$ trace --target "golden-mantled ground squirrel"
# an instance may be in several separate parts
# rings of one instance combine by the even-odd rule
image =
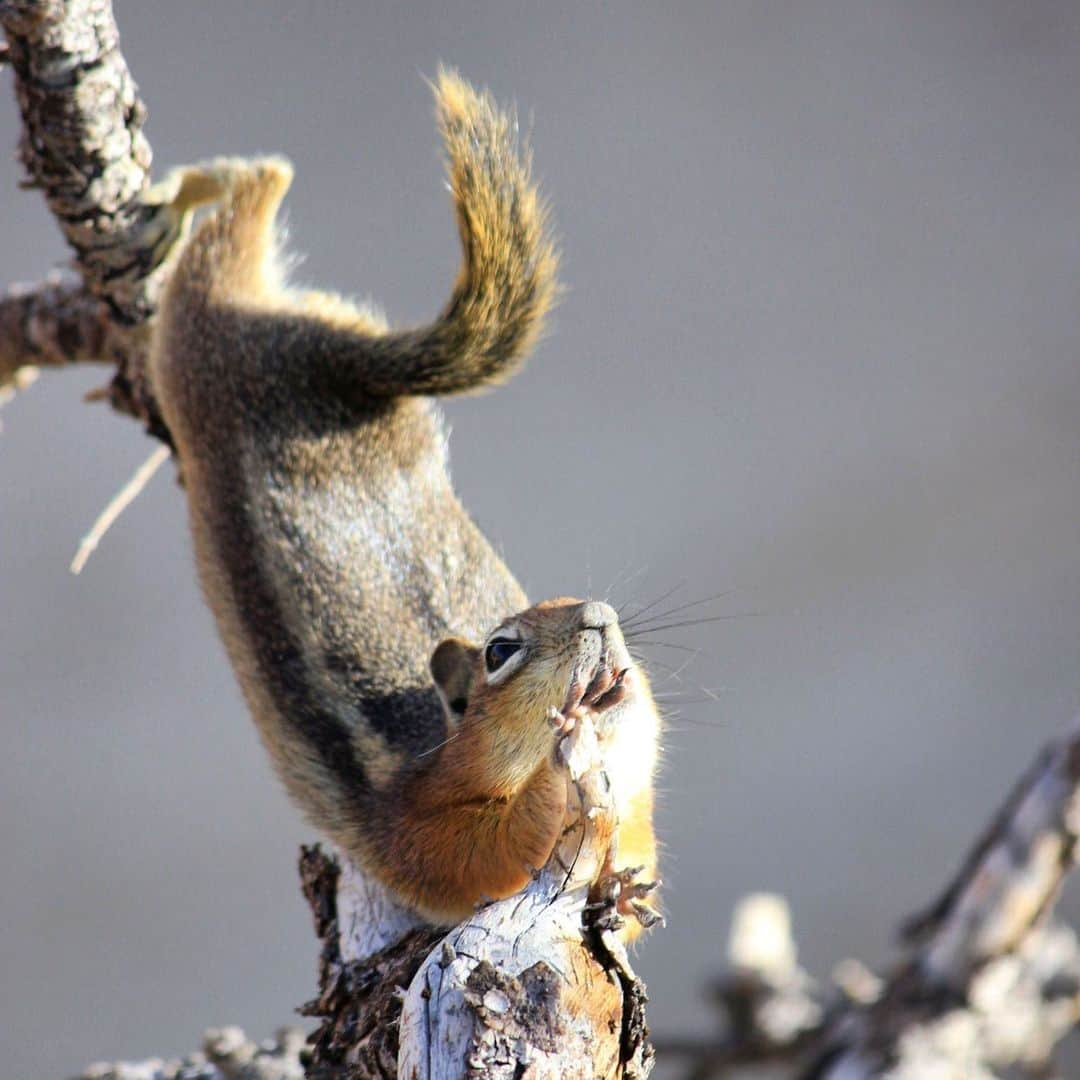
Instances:
[[[212,200],[219,204],[182,247],[159,308],[150,366],[153,389],[175,445],[186,490],[201,582],[262,736],[287,789],[317,827],[427,918],[445,922],[467,915],[479,900],[512,894],[546,861],[564,824],[567,780],[554,755],[558,736],[582,709],[595,715],[619,812],[618,859],[650,876],[656,866],[651,802],[659,720],[646,681],[627,653],[614,611],[604,603],[560,599],[529,608],[519,585],[463,510],[447,478],[444,429],[432,396],[470,391],[508,377],[533,343],[556,289],[556,256],[527,160],[518,154],[515,120],[451,73],[441,73],[435,91],[465,257],[450,302],[431,325],[399,332],[335,295],[297,291],[284,284],[273,221],[293,173],[284,159],[222,160],[180,171],[167,183],[177,213]]]

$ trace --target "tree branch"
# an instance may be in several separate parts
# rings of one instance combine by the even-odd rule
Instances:
[[[1067,873],[1074,868],[1080,817],[1080,722],[1074,722],[1066,733],[1046,747],[1018,783],[940,900],[924,914],[907,921],[901,933],[910,951],[874,1003],[838,1019],[826,1035],[821,1076],[877,1076],[887,1068],[909,1071],[937,1063],[962,1070],[991,1070],[1019,1064],[1040,1070],[1049,1064],[1053,1047],[1080,1018],[1080,951],[1072,931],[1048,920]]]
[[[147,113],[119,47],[119,36],[109,0],[5,0],[0,3],[0,19],[8,44],[8,60],[15,74],[15,92],[23,123],[19,155],[28,177],[27,185],[41,189],[75,256],[86,289],[106,302],[114,319],[131,325],[143,321],[154,310],[146,282],[150,269],[134,239],[141,234],[149,214],[141,196],[148,185],[151,149],[141,130]]]
[[[35,288],[13,286],[0,300],[0,387],[13,382],[20,371],[29,366],[61,366],[73,363],[105,361],[110,352],[111,322],[107,307],[80,286],[54,278]]]
[[[1080,720],[1045,748],[1021,778],[938,901],[903,926],[900,937],[908,952],[887,976],[881,979],[853,960],[837,966],[829,992],[817,986],[798,965],[785,904],[776,897],[750,897],[736,912],[729,951],[730,971],[715,985],[713,994],[725,1017],[723,1033],[717,1040],[658,1039],[657,1052],[688,1059],[694,1080],[723,1075],[736,1066],[781,1061],[795,1067],[798,1075],[817,1078],[918,1077],[929,1075],[988,1077],[1005,1068],[1020,1067],[1035,1075],[1046,1075],[1056,1046],[1080,1021],[1080,944],[1072,930],[1050,918],[1065,877],[1075,867],[1080,817]]]
[[[18,374],[28,365],[100,361],[117,365],[108,398],[116,409],[142,419],[154,435],[169,441],[145,378],[146,320],[153,314],[161,276],[155,273],[175,239],[178,223],[157,204],[148,189],[151,148],[142,132],[146,111],[119,47],[119,37],[109,0],[0,0],[0,25],[8,42],[2,58],[14,71],[16,97],[23,123],[19,154],[27,176],[26,187],[39,187],[74,253],[81,286],[49,282],[37,289],[16,291],[0,298],[0,326],[5,340],[0,352],[0,391],[26,379]]]

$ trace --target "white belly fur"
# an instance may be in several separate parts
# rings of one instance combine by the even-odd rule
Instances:
[[[650,701],[635,700],[628,703],[617,718],[611,736],[603,744],[604,756],[620,819],[626,819],[630,801],[643,790],[650,788],[656,765],[659,721]]]

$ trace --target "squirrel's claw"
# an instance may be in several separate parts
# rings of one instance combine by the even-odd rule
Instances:
[[[641,900],[630,900],[630,907],[633,915],[644,929],[650,929],[656,926],[665,926],[665,920],[662,914],[651,905]]]
[[[555,735],[561,737],[570,734],[576,726],[577,718],[572,715],[568,716],[554,706],[550,706],[547,715],[548,724]]]
[[[602,933],[607,932],[617,933],[625,926],[626,921],[618,912],[615,906],[602,902],[598,902],[586,905],[584,919],[586,926]]]
[[[628,918],[634,918],[645,929],[664,924],[664,917],[646,900],[660,884],[659,880],[643,882],[637,880],[637,876],[645,870],[644,865],[608,872],[601,876],[594,885],[586,912],[590,924],[600,929],[620,929]]]

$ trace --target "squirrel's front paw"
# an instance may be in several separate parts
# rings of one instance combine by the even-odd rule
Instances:
[[[555,761],[567,769],[572,780],[577,784],[591,772],[597,772],[603,766],[603,758],[590,713],[571,710],[565,713],[553,707],[548,710],[547,718],[550,727],[555,736]],[[600,790],[607,791],[610,786],[604,776]],[[593,797],[586,800],[590,805],[596,801],[596,792]]]
[[[659,880],[640,882],[637,877],[644,871],[643,865],[616,871],[608,869],[595,882],[590,892],[590,901],[586,909],[591,925],[603,930],[618,930],[624,925],[627,918],[634,918],[645,929],[664,924],[663,916],[647,900],[660,884]]]
[[[558,739],[569,734],[575,729],[577,719],[573,712],[568,716],[552,705],[548,710],[547,718],[549,726]]]

